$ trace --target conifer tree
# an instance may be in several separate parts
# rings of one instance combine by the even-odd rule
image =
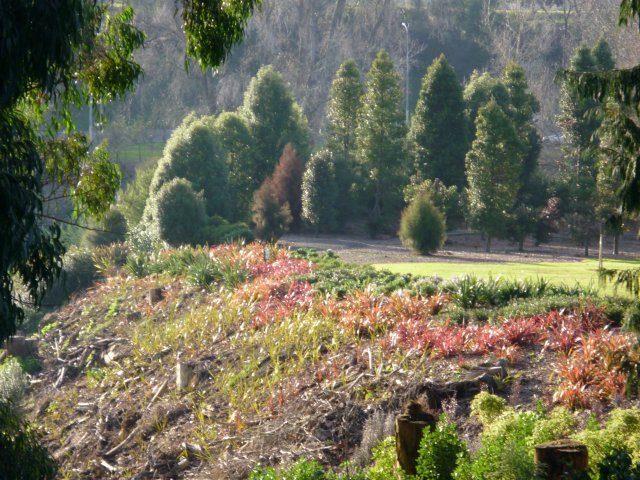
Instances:
[[[438,178],[447,186],[454,185],[461,188],[465,185],[464,160],[467,149],[467,140],[464,111],[464,105],[462,88],[452,67],[448,64],[444,55],[440,55],[429,67],[423,80],[409,134],[410,146],[415,168],[424,178],[433,179]]]
[[[534,116],[539,110],[539,102],[529,90],[527,79],[524,69],[518,63],[510,62],[502,73],[502,82],[507,90],[509,102],[505,112],[511,119],[524,148],[522,167],[516,205],[514,209],[515,216],[508,228],[508,236],[518,243],[520,252],[522,250],[526,236],[534,232],[539,211],[547,204],[546,187],[538,174],[538,159],[541,149],[540,137],[534,125]]]
[[[255,168],[258,185],[272,173],[287,143],[292,143],[298,153],[303,159],[307,158],[309,153],[310,135],[307,120],[300,107],[295,101],[289,88],[280,74],[271,65],[262,67],[251,81],[244,97],[244,101],[239,112],[247,121],[256,146]]]
[[[274,187],[279,203],[283,205],[288,204],[292,218],[291,228],[296,228],[300,226],[302,210],[302,189],[303,165],[295,149],[291,144],[287,144],[272,176]]]
[[[313,155],[307,164],[304,174],[302,189],[302,199],[303,217],[305,221],[317,231],[327,232],[334,230],[337,225],[338,212],[337,208],[338,192],[337,188],[335,166],[332,154],[329,150],[323,150]]]
[[[355,157],[356,143],[356,131],[358,124],[358,114],[361,107],[364,88],[359,69],[353,60],[346,60],[339,68],[331,86],[327,110],[328,126],[327,147],[336,155],[351,158]]]
[[[476,122],[476,137],[466,157],[466,166],[468,183],[469,209],[471,223],[486,235],[487,242],[486,249],[490,251],[492,238],[501,238],[505,236],[507,223],[513,216],[512,212],[516,201],[522,167],[523,146],[511,121],[494,100],[479,110]]]
[[[173,133],[165,146],[163,157],[159,160],[149,191],[151,197],[157,194],[163,185],[177,178],[183,178],[191,183],[195,192],[203,192],[206,212],[209,216],[217,215],[227,218],[231,208],[229,185],[229,174],[226,162],[225,152],[220,143],[217,136],[209,126],[206,119],[200,119],[190,114]],[[151,221],[145,209],[145,221]]]
[[[392,221],[397,221],[402,201],[402,188],[406,181],[406,166],[404,146],[404,140],[406,133],[404,114],[401,107],[402,95],[399,76],[394,67],[389,56],[385,50],[381,50],[377,55],[368,74],[366,88],[357,135],[357,158],[365,189],[365,198],[373,199],[367,206],[370,213],[368,224],[371,236],[388,229]]]
[[[256,167],[255,144],[246,120],[235,112],[223,112],[212,123],[212,127],[226,153],[226,162],[229,173],[232,209],[231,216],[236,221],[248,221],[253,192],[260,186],[260,173]]]
[[[501,80],[493,76],[487,72],[481,74],[474,70],[469,81],[464,89],[463,94],[465,105],[465,112],[467,120],[467,130],[469,133],[469,144],[475,139],[475,123],[479,109],[484,106],[493,99],[503,110],[507,110],[509,103],[509,94],[506,87]]]

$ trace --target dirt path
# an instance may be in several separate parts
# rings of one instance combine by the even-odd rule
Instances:
[[[295,247],[305,247],[320,250],[331,249],[345,261],[360,264],[383,263],[437,262],[459,263],[464,262],[529,262],[578,261],[584,259],[584,249],[572,244],[568,238],[558,236],[552,244],[536,246],[531,242],[525,243],[524,252],[518,252],[516,244],[503,241],[493,241],[492,253],[485,253],[484,243],[477,233],[462,232],[450,235],[443,249],[433,256],[421,256],[404,247],[397,238],[378,239],[374,240],[369,238],[343,235],[303,235],[289,234],[282,237],[282,241]],[[628,233],[620,240],[620,255],[616,256],[611,254],[613,246],[611,238],[607,238],[603,246],[604,258],[631,259],[640,257],[640,243],[632,233]],[[590,251],[590,258],[598,258],[597,245],[594,241]]]

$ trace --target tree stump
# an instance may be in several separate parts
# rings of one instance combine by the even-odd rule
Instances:
[[[151,288],[149,291],[148,296],[149,302],[151,306],[152,306],[161,301],[164,297],[162,288]]]
[[[176,385],[178,392],[186,390],[189,386],[191,382],[193,375],[193,366],[189,364],[178,361],[176,365]]]
[[[535,461],[536,469],[539,470],[545,480],[555,480],[563,478],[570,478],[568,475],[585,472],[588,470],[588,451],[586,445],[580,442],[568,439],[563,439],[540,444],[535,447]]]
[[[416,475],[416,463],[418,456],[418,452],[424,429],[429,428],[432,432],[435,428],[436,423],[436,419],[433,415],[422,411],[420,415],[413,415],[410,413],[404,413],[396,416],[395,423],[395,434],[397,459],[400,466],[407,474]]]

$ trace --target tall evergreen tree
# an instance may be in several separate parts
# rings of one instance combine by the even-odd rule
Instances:
[[[326,149],[313,155],[307,164],[303,177],[302,194],[303,219],[317,231],[333,231],[337,225],[338,211],[337,207],[338,193],[336,182],[336,173],[332,153]]]
[[[354,158],[356,147],[356,131],[358,124],[358,116],[362,103],[362,97],[364,93],[364,87],[359,69],[353,60],[346,60],[339,68],[331,86],[327,110],[328,126],[327,146],[334,154],[349,158]]]
[[[512,122],[494,100],[479,110],[476,122],[476,137],[466,157],[470,219],[472,224],[486,235],[487,242],[486,249],[490,251],[492,238],[501,238],[505,236],[508,221],[513,217],[513,210],[516,202],[522,168],[523,146],[514,127]]]
[[[416,171],[421,173],[424,178],[434,179],[438,178],[446,185],[454,185],[462,188],[465,184],[464,160],[467,149],[467,140],[464,110],[463,91],[452,67],[448,64],[444,55],[440,55],[429,67],[423,80],[409,134],[410,147]]]
[[[344,224],[353,212],[353,205],[352,184],[361,182],[356,178],[355,159],[357,145],[356,140],[356,134],[358,123],[358,115],[361,108],[364,89],[359,69],[353,60],[347,60],[340,66],[332,83],[330,93],[327,113],[328,123],[327,147],[333,153],[338,191],[338,224]]]
[[[467,128],[470,138],[470,144],[475,138],[475,123],[479,110],[493,99],[503,110],[508,110],[509,100],[509,93],[503,82],[499,79],[486,72],[481,74],[474,70],[469,81],[465,87],[463,94],[465,105],[465,112],[467,120]]]
[[[232,209],[232,218],[237,221],[247,221],[250,216],[250,210],[253,192],[260,186],[261,181],[260,177],[261,173],[258,169],[256,163],[255,144],[247,122],[242,116],[232,112],[224,112],[213,121],[212,126],[226,153],[226,162],[229,173]]]
[[[546,188],[538,173],[538,159],[541,149],[540,137],[534,125],[534,116],[539,110],[539,102],[529,90],[525,71],[518,63],[510,62],[502,73],[502,82],[507,90],[509,103],[505,112],[511,119],[524,148],[522,167],[515,209],[515,216],[508,228],[508,236],[518,243],[520,252],[522,250],[526,236],[534,232],[539,211],[547,204]]]
[[[304,159],[308,157],[310,146],[310,135],[307,120],[300,107],[295,101],[289,88],[282,77],[271,65],[262,67],[251,81],[244,97],[244,101],[239,112],[247,121],[255,143],[256,149],[255,165],[259,184],[272,173],[287,143],[292,143],[299,155]]]
[[[386,50],[381,50],[377,55],[368,74],[366,88],[357,135],[357,158],[361,172],[361,178],[365,179],[365,186],[367,197],[373,199],[369,207],[370,214],[369,221],[370,233],[374,236],[381,231],[387,229],[391,222],[397,220],[402,202],[402,188],[406,180],[406,166],[404,146],[406,131],[403,111],[401,107],[403,95],[400,86],[400,79]]]
[[[615,69],[615,59],[608,43],[602,36],[599,39],[591,50],[591,52],[594,62],[596,71],[607,71]]]

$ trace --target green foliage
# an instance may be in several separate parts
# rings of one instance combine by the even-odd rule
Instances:
[[[35,429],[21,419],[18,413],[8,404],[0,401],[0,463],[3,469],[3,478],[21,480],[52,480],[56,477],[57,465],[46,449],[40,445],[40,436]]]
[[[466,467],[474,480],[530,480],[535,478],[535,469],[533,459],[533,452],[529,445],[529,440],[539,416],[532,412],[515,412],[508,409],[503,415],[485,429],[481,436],[482,445],[474,457],[470,468]]]
[[[640,463],[636,463],[632,465],[632,460],[628,453],[622,450],[615,450],[606,455],[602,462],[600,464],[598,471],[598,476],[599,480],[636,480],[640,479]]]
[[[274,184],[271,178],[267,178],[258,190],[254,193],[252,209],[252,219],[255,225],[255,231],[256,237],[263,240],[274,241],[276,240],[287,231],[292,221],[292,217],[288,205],[283,205],[279,202]]]
[[[350,59],[343,62],[337,72],[331,86],[327,108],[328,129],[327,142],[327,147],[336,155],[353,160],[356,149],[356,132],[358,125],[358,113],[361,107],[364,90],[360,72],[355,62]]]
[[[484,232],[487,237],[487,250],[490,251],[490,241],[492,237],[501,237],[505,235],[507,223],[512,215],[512,210],[516,201],[522,167],[522,145],[512,123],[496,103],[493,101],[480,109],[476,122],[476,137],[466,158],[467,166],[469,209],[472,224]]]
[[[177,178],[181,178],[191,182],[194,192],[202,192],[205,208],[208,215],[219,215],[225,218],[230,215],[230,206],[229,173],[226,161],[226,154],[213,130],[205,119],[198,119],[191,114],[185,118],[182,123],[173,133],[166,145],[163,156],[159,161],[150,188],[150,198],[156,196],[163,186]],[[145,211],[145,218],[152,213]],[[146,221],[154,219],[151,215]]]
[[[175,246],[183,244],[193,244],[198,243],[206,223],[204,200],[201,194],[195,193],[190,182],[182,178],[175,178],[162,186],[155,196],[151,197],[147,207],[151,220],[148,226],[152,234],[161,240]]]
[[[97,271],[91,251],[87,249],[73,247],[64,255],[64,267],[62,273],[45,296],[44,303],[48,305],[61,305],[73,294],[86,289],[90,287],[98,277]]]
[[[7,404],[15,408],[19,408],[24,398],[27,389],[29,385],[29,379],[18,360],[11,356],[0,364],[0,404]]]
[[[242,40],[246,24],[250,18],[255,7],[261,5],[261,0],[234,0],[222,2],[218,0],[183,0],[183,6],[182,15],[187,43],[187,54],[196,59],[202,69],[217,67],[223,63],[229,54],[233,46]]]
[[[295,101],[288,87],[279,73],[271,66],[263,66],[251,81],[244,95],[244,101],[238,113],[246,119],[256,147],[254,171],[255,175],[255,181],[259,185],[272,173],[286,144],[291,143],[302,159],[306,159],[309,154],[309,146],[310,140],[307,120],[300,107]]]
[[[467,462],[469,454],[466,445],[459,437],[454,423],[449,422],[446,415],[442,415],[438,422],[434,431],[425,429],[422,439],[420,443],[418,459],[416,465],[417,477],[426,480],[449,480],[454,478],[453,473],[458,463]]]
[[[454,185],[448,187],[438,179],[434,180],[427,179],[425,181],[420,174],[411,176],[410,182],[404,189],[404,199],[407,204],[411,203],[416,196],[423,194],[428,195],[437,209],[445,215],[445,220],[448,228],[461,225],[464,220],[464,202],[463,197],[456,186]]]
[[[567,438],[575,431],[578,424],[578,420],[572,412],[562,406],[555,408],[545,416],[537,420],[531,437],[529,443],[532,447],[545,442]]]
[[[243,242],[248,243],[254,240],[254,236],[253,233],[247,224],[240,222],[236,223],[224,223],[217,225],[209,225],[204,228],[202,235],[202,243],[211,245],[236,242]]]
[[[465,104],[465,109],[467,120],[467,129],[471,136],[470,140],[474,141],[476,133],[476,121],[479,110],[493,100],[504,110],[506,111],[509,106],[509,93],[504,83],[487,72],[481,74],[477,71],[474,71],[465,88],[463,93]]]
[[[621,450],[627,452],[634,462],[640,462],[640,456],[640,410],[636,408],[630,409],[615,409],[610,412],[609,417],[604,428],[593,427],[583,430],[572,437],[586,444],[588,449],[589,461],[591,468],[597,471],[608,454],[614,451]]]
[[[86,230],[82,240],[82,245],[87,248],[111,244],[124,241],[127,230],[127,222],[123,213],[115,208],[111,208],[105,215],[104,219],[98,223],[94,222],[90,222],[90,226],[91,230]]]
[[[636,301],[627,308],[624,314],[624,320],[623,327],[628,331],[632,332],[637,335],[640,335],[640,302]]]
[[[262,180],[262,173],[259,169],[255,156],[255,144],[247,122],[241,115],[231,112],[223,112],[213,123],[213,127],[226,153],[226,162],[229,172],[230,186],[232,198],[232,219],[244,221],[248,219],[250,215],[251,200],[253,192],[258,188]]]
[[[133,180],[129,182],[119,196],[118,203],[118,209],[122,212],[126,219],[129,226],[134,227],[138,225],[142,219],[149,192],[150,187],[156,168],[155,162],[152,164],[138,167],[135,172],[135,176]]]
[[[404,146],[406,130],[403,113],[401,107],[402,94],[399,77],[387,52],[381,49],[374,60],[367,76],[366,92],[363,98],[362,107],[357,133],[357,158],[361,177],[364,182],[363,198],[374,200],[366,206],[370,211],[368,227],[372,236],[388,229],[391,222],[395,222],[401,206],[400,192],[402,187],[406,182],[406,166]]]
[[[415,198],[407,208],[402,213],[400,223],[399,237],[403,245],[411,248],[417,252],[423,255],[431,254],[442,248],[445,240],[445,236],[446,229],[444,217],[440,211],[435,207],[428,195],[422,194]]]
[[[464,165],[467,148],[467,136],[462,88],[452,67],[448,64],[444,55],[440,55],[429,67],[423,81],[409,133],[409,137],[415,169],[427,179],[439,178],[445,185],[461,188],[465,185],[465,170]]]
[[[336,182],[336,172],[332,154],[327,150],[322,150],[311,157],[305,169],[302,186],[302,215],[305,221],[317,231],[331,231],[335,229],[337,224],[337,206],[338,192]]]
[[[372,450],[372,466],[366,470],[366,478],[369,480],[387,480],[391,478],[405,479],[406,475],[397,464],[396,458],[395,441],[394,437],[388,437],[380,442],[379,445]]]
[[[506,400],[496,395],[483,391],[475,396],[471,403],[471,415],[479,418],[483,426],[487,427],[501,415],[506,410],[507,406]]]

